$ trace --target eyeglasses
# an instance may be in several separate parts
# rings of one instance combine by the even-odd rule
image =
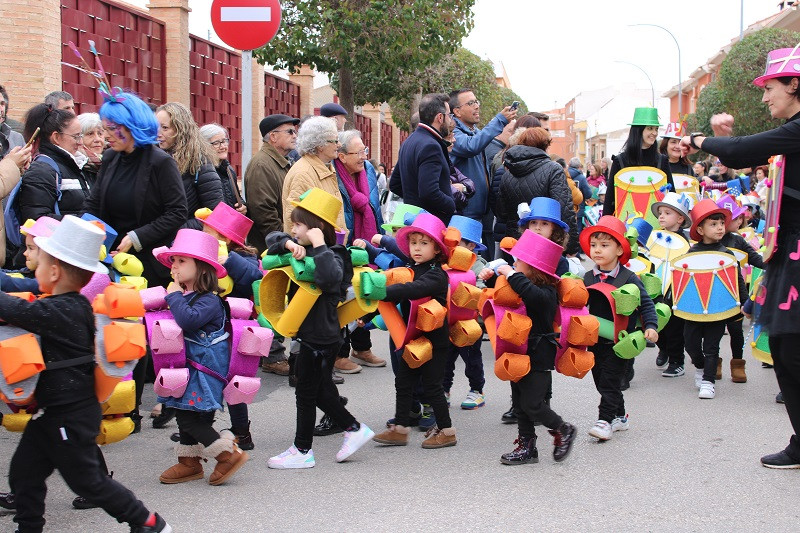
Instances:
[[[369,149],[370,148],[366,147],[364,149],[356,152],[345,152],[345,154],[350,155],[368,156],[369,154]]]
[[[230,143],[230,139],[226,138],[220,140],[211,142],[209,143],[216,148],[223,144],[228,144]]]
[[[291,136],[299,134],[297,133],[299,132],[295,129],[291,128],[292,129],[284,130],[273,130],[274,133],[286,133]]]
[[[476,106],[480,106],[480,102],[478,99],[474,99],[469,101],[465,103],[454,107],[453,109],[455,109],[463,106],[467,106],[471,107]]]
[[[336,140],[327,140],[324,142],[331,144],[338,144],[338,139]]]
[[[63,132],[59,132],[63,135],[71,137],[77,142],[78,142],[83,138],[84,134],[82,133],[72,134],[68,134]]]

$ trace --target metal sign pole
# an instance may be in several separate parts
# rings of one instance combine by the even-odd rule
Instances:
[[[243,176],[252,154],[252,50],[246,50],[242,52],[242,88],[241,92],[242,104],[242,157],[241,170]],[[246,192],[244,189],[244,181],[242,181],[242,193],[246,201]]]

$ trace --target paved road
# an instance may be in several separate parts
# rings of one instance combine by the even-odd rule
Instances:
[[[561,464],[553,463],[550,435],[539,436],[540,464],[512,467],[499,464],[499,455],[511,449],[517,428],[498,423],[509,404],[509,385],[494,378],[491,365],[487,367],[486,406],[473,412],[457,408],[468,387],[461,361],[457,367],[452,414],[459,440],[457,447],[438,450],[421,450],[422,434],[414,433],[408,447],[385,448],[369,443],[346,464],[334,463],[341,436],[320,437],[313,444],[318,466],[304,471],[269,471],[266,459],[291,445],[295,419],[294,396],[285,379],[265,374],[259,401],[250,407],[256,446],[250,461],[226,486],[212,487],[201,481],[169,486],[158,483],[158,475],[175,461],[168,435],[175,430],[174,422],[163,431],[146,426],[141,433],[104,449],[114,475],[181,532],[304,531],[505,530],[656,531],[800,531],[800,471],[774,471],[759,466],[759,456],[782,449],[791,433],[784,407],[773,402],[778,387],[772,370],[765,370],[747,354],[748,384],[733,384],[728,376],[729,346],[723,346],[726,368],[715,400],[698,400],[692,372],[678,379],[662,378],[655,366],[655,349],[649,349],[636,360],[636,377],[626,397],[632,428],[599,445],[585,433],[596,420],[598,397],[589,376],[581,381],[555,374],[553,407],[567,420],[578,426],[580,434],[569,458]],[[340,391],[350,398],[349,407],[359,420],[378,430],[393,413],[393,376],[388,366],[347,377]],[[76,511],[69,506],[73,496],[57,474],[51,477],[47,505],[48,532],[85,532],[128,531],[100,510]],[[4,478],[19,435],[0,430],[0,473]],[[378,355],[388,356],[388,334],[372,334]],[[0,517],[0,531],[14,531],[10,516]],[[155,401],[151,390],[146,393],[144,408],[149,409]],[[484,347],[484,365],[493,364],[487,342]],[[221,415],[217,428],[227,427],[227,415]]]

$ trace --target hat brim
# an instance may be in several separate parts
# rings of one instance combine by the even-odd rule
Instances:
[[[519,260],[524,262],[530,266],[547,275],[554,279],[559,280],[562,278],[553,272],[549,272],[544,269],[544,265],[539,266],[538,262],[530,258],[516,255],[511,252],[517,244],[510,248],[506,247],[500,246],[500,249],[511,255],[514,260]]]
[[[381,225],[382,229],[387,232],[392,232],[404,226],[405,225],[397,225],[390,223],[385,223]]]
[[[662,206],[667,207],[676,211],[680,213],[684,217],[684,221],[681,227],[682,229],[691,226],[691,219],[690,214],[680,209],[675,206],[668,203],[662,202],[654,202],[651,206],[651,211],[656,218],[658,217],[658,208]]]
[[[71,255],[74,253],[69,249],[59,246],[58,243],[52,242],[52,239],[48,237],[34,237],[34,243],[43,251],[59,260],[81,269],[93,272],[104,274],[108,274],[108,269],[101,261],[85,262],[79,260]]]
[[[663,124],[655,123],[630,123],[627,125],[632,126],[640,126],[649,127],[647,126],[655,127],[659,127],[663,126]]]
[[[262,137],[273,131],[277,128],[285,124],[289,124],[298,125],[301,119],[295,118],[291,118],[290,116],[290,120],[283,120],[275,124],[268,130],[264,131]]]
[[[692,223],[690,230],[690,238],[695,241],[699,242],[702,241],[702,236],[697,233],[697,226],[705,220],[710,216],[719,213],[723,214],[725,217],[724,223],[726,231],[732,220],[731,216],[731,212],[727,209],[723,208],[718,208],[708,212],[704,214],[703,218],[697,221]]]
[[[228,229],[226,228],[221,228],[214,224],[215,223],[210,222],[205,219],[200,219],[201,223],[210,227],[216,231],[221,235],[242,246],[247,246],[243,239],[236,237],[232,237],[224,232]]]
[[[333,226],[335,231],[342,231],[342,228],[338,227],[335,219],[333,220],[329,219],[311,211],[305,207],[301,205],[301,201],[292,200],[291,202],[293,206],[302,208]]]
[[[618,232],[605,226],[592,226],[584,229],[579,236],[579,241],[582,249],[587,256],[591,256],[590,249],[590,240],[592,235],[602,232],[611,235],[623,249],[623,254],[618,258],[620,263],[624,265],[630,260],[631,254],[631,247],[624,235],[619,234]]]
[[[768,80],[780,77],[788,77],[793,75],[790,73],[777,73],[773,74],[769,74],[760,76],[754,79],[752,83],[758,87],[763,88]],[[800,77],[800,76],[793,76],[795,77]]]
[[[535,220],[543,220],[555,224],[559,226],[566,231],[568,231],[568,225],[559,219],[549,218],[551,217],[533,216],[525,216],[519,220],[518,225],[521,227],[527,225],[530,221]]]
[[[426,230],[413,226],[404,226],[403,228],[399,229],[396,238],[397,245],[406,256],[411,260],[408,236],[411,233],[420,233],[428,236],[436,243],[443,255],[447,256],[447,249],[441,237],[434,236]]]
[[[168,249],[157,253],[154,252],[156,259],[162,264],[168,268],[171,268],[172,264],[172,256],[179,255],[189,257],[206,263],[214,267],[218,278],[224,278],[227,274],[227,269],[219,263],[215,261],[209,261],[208,258],[202,257],[192,252]]]

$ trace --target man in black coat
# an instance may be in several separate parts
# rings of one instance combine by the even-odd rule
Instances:
[[[422,208],[441,219],[446,226],[456,209],[451,189],[450,176],[450,168],[446,149],[447,143],[444,139],[449,133],[453,126],[448,102],[449,98],[446,94],[427,94],[421,98],[419,109],[420,124],[401,146],[396,164],[391,176],[389,186],[393,193],[403,198],[404,203],[411,204]]]

